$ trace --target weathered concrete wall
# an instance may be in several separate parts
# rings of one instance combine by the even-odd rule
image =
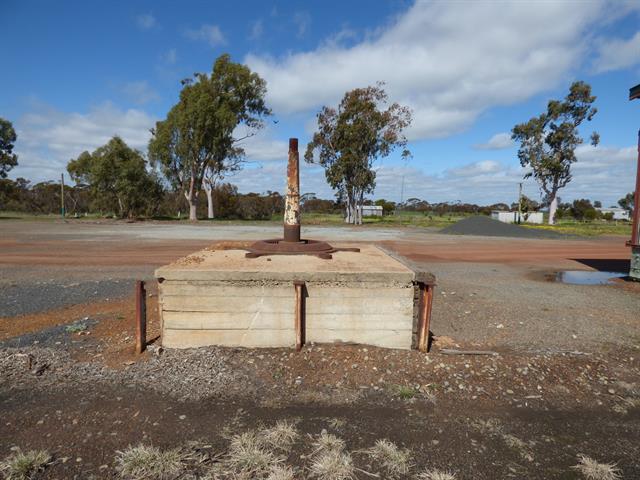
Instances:
[[[161,280],[159,293],[163,346],[171,348],[183,348],[212,345],[255,347],[286,347],[295,345],[295,294],[294,281],[304,281],[304,329],[306,342],[350,342],[397,348],[411,348],[415,331],[416,306],[415,273],[405,265],[375,247],[363,246],[361,253],[337,252],[332,260],[323,260],[313,257],[294,257],[276,256],[269,258],[245,259],[242,251],[202,251],[158,270],[155,275]]]
[[[160,286],[160,298],[163,323],[163,346],[179,348],[208,345],[259,347],[292,346],[295,342],[294,322],[295,294],[293,284],[265,285],[261,282],[235,282],[177,281],[165,280]],[[307,342],[355,342],[397,348],[411,348],[414,311],[414,285],[389,285],[377,283],[364,286],[362,282],[351,284],[308,283],[305,290],[304,313]]]

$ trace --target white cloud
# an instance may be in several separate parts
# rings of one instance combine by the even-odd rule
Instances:
[[[224,35],[221,30],[217,25],[208,25],[206,24],[197,29],[188,29],[185,31],[185,35],[192,40],[198,40],[207,42],[212,47],[225,44],[226,40]]]
[[[349,47],[329,42],[312,51],[289,54],[280,58],[248,54],[244,60],[268,81],[270,103],[277,113],[307,112],[325,104],[336,104],[347,90],[385,80],[391,99],[411,106],[414,111],[414,122],[409,134],[411,139],[433,138],[459,132],[473,123],[480,113],[493,106],[514,104],[557,85],[580,63],[587,48],[587,33],[604,9],[600,2],[584,2],[579,9],[569,2],[417,2],[407,12],[399,16],[395,22],[372,37]]]
[[[510,133],[502,132],[504,133],[498,133],[492,136],[486,143],[475,145],[474,148],[482,150],[497,150],[511,148],[514,144]]]
[[[249,36],[250,40],[257,40],[262,37],[262,35],[264,31],[263,21],[262,19],[258,19],[251,24],[250,32]]]
[[[242,147],[245,151],[247,160],[251,162],[265,162],[277,160],[282,160],[287,158],[288,146],[287,142],[273,138],[269,126],[266,129],[259,131],[254,135],[247,138],[239,142],[238,146]],[[241,138],[247,135],[245,127],[239,126],[234,133],[235,138]]]
[[[136,23],[139,28],[143,30],[150,30],[158,25],[157,20],[153,14],[149,13],[145,14],[141,14],[136,17]]]
[[[104,144],[114,135],[120,135],[131,147],[145,151],[151,134],[149,130],[155,125],[155,119],[144,111],[135,109],[121,110],[108,101],[84,113],[70,113],[62,112],[46,105],[36,105],[32,111],[22,116],[16,123],[18,138],[15,149],[19,156],[19,165],[11,172],[13,177],[23,176],[35,181],[39,181],[58,178],[60,173],[65,172],[67,162],[86,150],[91,151]]]
[[[594,62],[594,68],[597,73],[622,69],[633,66],[640,63],[640,31],[628,39],[600,39],[597,49],[598,51],[598,56]]]
[[[142,105],[159,99],[160,98],[157,92],[152,88],[150,86],[147,81],[135,81],[133,82],[128,82],[122,86],[122,92],[134,103],[138,105]]]
[[[374,198],[384,198],[399,202],[402,188],[404,192],[404,199],[415,197],[434,202],[467,202],[487,205],[500,202],[510,203],[516,200],[519,182],[523,182],[525,195],[540,200],[540,190],[534,179],[523,180],[526,169],[493,160],[485,160],[447,169],[438,173],[428,174],[420,167],[420,158],[405,165],[395,165],[383,164],[377,168],[376,187]],[[593,147],[584,145],[577,149],[578,162],[572,166],[573,179],[568,186],[559,193],[563,201],[570,201],[576,198],[588,198],[602,201],[604,205],[614,205],[625,193],[634,190],[636,147]],[[277,161],[286,151],[286,144],[273,145],[274,160],[256,167],[246,169],[233,178],[232,182],[236,184],[241,192],[261,192],[272,190],[283,192],[286,172],[286,160]],[[301,189],[303,193],[312,192],[323,198],[333,198],[334,194],[326,183],[323,170],[317,166],[301,163]]]
[[[311,22],[311,15],[307,12],[296,12],[293,17],[293,21],[296,26],[297,30],[296,36],[299,38],[303,37],[308,30]]]
[[[165,53],[167,54],[162,55],[162,61],[169,65],[174,65],[177,61],[177,51],[175,48],[171,48]]]

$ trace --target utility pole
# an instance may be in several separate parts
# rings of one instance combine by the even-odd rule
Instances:
[[[404,190],[404,185],[405,177],[403,174],[402,179],[401,185],[400,200],[400,204],[401,206],[403,202]]]
[[[61,214],[62,218],[65,218],[65,210],[64,191],[64,174],[61,174]]]
[[[518,218],[517,223],[521,225],[522,213],[522,183],[519,183],[518,205]]]

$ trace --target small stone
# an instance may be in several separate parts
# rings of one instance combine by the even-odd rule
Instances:
[[[184,415],[180,415],[179,418],[180,420],[184,420],[186,419],[186,415],[182,414]]]

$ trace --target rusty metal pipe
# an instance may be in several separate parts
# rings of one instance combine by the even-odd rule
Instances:
[[[303,303],[304,299],[303,294],[304,286],[304,282],[298,281],[294,282],[295,292],[295,327],[296,341],[295,345],[296,351],[300,351],[304,342],[304,325],[303,310],[304,306]]]
[[[636,177],[636,182],[634,200],[633,222],[631,242],[629,246],[636,247],[640,246],[640,129],[638,135],[638,155]]]
[[[300,231],[300,191],[298,138],[289,138],[289,145],[287,175],[287,188],[285,204],[284,221],[284,242],[301,242]]]
[[[135,289],[136,305],[136,353],[140,354],[146,349],[146,296],[145,281],[136,281]]]
[[[418,331],[418,350],[422,352],[428,352],[429,344],[429,335],[433,298],[433,285],[429,285],[424,283],[419,283],[420,295],[420,305]]]

